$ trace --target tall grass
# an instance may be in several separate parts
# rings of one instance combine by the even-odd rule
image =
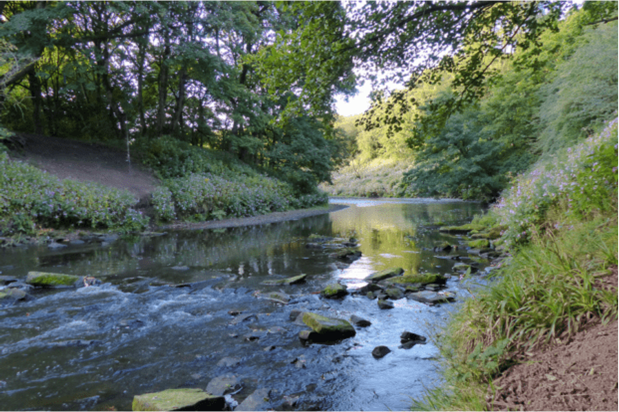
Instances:
[[[502,222],[510,227],[502,237],[512,256],[503,267],[496,271],[490,284],[477,290],[474,297],[464,302],[461,310],[454,314],[436,342],[443,356],[444,386],[428,391],[424,398],[415,401],[412,409],[453,410],[479,410],[489,408],[486,397],[493,389],[493,380],[504,370],[513,364],[519,354],[545,343],[554,342],[576,332],[590,319],[600,319],[603,323],[618,317],[617,293],[597,286],[598,279],[610,274],[609,267],[618,263],[617,196],[617,123],[615,119],[599,135],[563,153],[550,163],[541,164],[529,174],[519,178],[506,196],[485,220]]]

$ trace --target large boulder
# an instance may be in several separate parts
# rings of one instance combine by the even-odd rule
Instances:
[[[348,321],[340,319],[326,317],[312,312],[305,312],[303,315],[303,322],[313,330],[317,334],[311,337],[313,341],[319,341],[326,342],[342,340],[356,335],[355,329]]]
[[[390,268],[371,274],[364,279],[369,282],[378,282],[382,280],[399,276],[404,273],[404,269],[400,268]]]
[[[71,286],[75,286],[81,283],[82,278],[78,276],[65,274],[33,271],[28,272],[26,283],[30,284],[34,286],[54,287]]]
[[[226,406],[225,396],[215,396],[196,388],[184,388],[182,389],[169,389],[161,392],[144,394],[135,396],[132,405],[132,411],[171,411],[175,410],[184,411],[203,411],[207,410],[216,411],[220,411],[225,410]]]
[[[337,283],[333,283],[326,286],[321,292],[321,296],[331,299],[335,299],[343,297],[348,295],[347,286]]]

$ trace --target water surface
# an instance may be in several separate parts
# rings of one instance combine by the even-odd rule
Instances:
[[[287,399],[296,401],[294,410],[406,410],[423,389],[438,384],[437,348],[431,343],[398,350],[400,334],[406,330],[431,337],[454,305],[429,306],[404,298],[396,301],[394,310],[379,310],[376,301],[355,294],[338,301],[321,299],[316,293],[327,284],[338,280],[352,288],[364,286],[363,278],[377,270],[397,266],[411,272],[450,273],[454,262],[431,249],[442,242],[463,243],[459,237],[437,233],[438,225],[466,223],[482,209],[478,203],[422,200],[331,200],[351,206],[334,213],[268,225],[221,230],[175,231],[160,237],[124,239],[109,243],[93,242],[56,251],[41,247],[0,251],[0,271],[5,275],[24,278],[28,271],[35,270],[94,276],[105,282],[99,287],[33,291],[34,299],[0,307],[0,404],[4,410],[86,410],[105,409],[130,410],[133,395],[180,387],[206,387],[211,378],[230,372],[244,378],[244,389],[234,397],[240,401],[258,388],[271,388],[272,407],[283,408]],[[347,319],[354,313],[373,322],[369,328],[357,329],[357,335],[336,345],[301,345],[297,335],[304,327],[289,321],[289,313],[296,309]],[[350,264],[329,258],[329,253],[352,236],[358,240],[362,258]],[[278,279],[307,273],[307,283],[278,287],[260,285],[266,279]],[[260,298],[268,291],[282,291],[292,296],[291,302],[285,306]],[[336,238],[323,248],[306,248],[312,234]],[[446,285],[461,301],[468,293],[455,276]],[[374,359],[370,352],[377,345],[386,345],[393,351],[382,359]],[[236,324],[230,310],[257,315]],[[227,367],[220,360],[234,357]]]

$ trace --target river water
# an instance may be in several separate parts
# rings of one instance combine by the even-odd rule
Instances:
[[[130,410],[133,395],[189,386],[204,389],[212,378],[231,372],[243,379],[243,389],[233,397],[240,401],[258,388],[271,389],[271,407],[283,409],[286,400],[299,410],[406,410],[425,389],[439,384],[437,349],[430,341],[407,350],[399,349],[401,333],[406,330],[432,338],[456,303],[430,306],[405,298],[396,301],[394,310],[379,310],[376,300],[353,294],[341,300],[326,300],[315,294],[327,284],[339,280],[352,289],[364,285],[363,278],[375,271],[398,266],[409,272],[451,273],[454,262],[431,250],[440,242],[463,243],[458,237],[438,233],[437,226],[468,223],[482,209],[478,203],[428,200],[354,200],[334,199],[330,202],[348,204],[348,208],[328,214],[275,224],[218,230],[175,231],[162,236],[87,243],[58,250],[37,247],[0,250],[1,275],[23,278],[32,270],[94,276],[104,283],[95,287],[31,291],[35,299],[0,305],[0,410]],[[302,345],[296,335],[305,328],[289,320],[291,310],[311,311],[348,320],[353,313],[373,322],[370,327],[357,329],[357,335],[334,345]],[[362,257],[350,264],[328,257],[335,246],[352,237],[358,239]],[[275,287],[260,285],[266,279],[280,279],[305,273],[309,276],[304,284]],[[261,298],[260,292],[282,291],[291,296],[290,304],[283,305]],[[446,285],[461,302],[468,292],[464,284],[453,276]],[[306,248],[312,234],[336,238],[322,248]],[[377,345],[386,345],[393,351],[380,360],[370,354]],[[241,323],[230,311],[252,316]]]

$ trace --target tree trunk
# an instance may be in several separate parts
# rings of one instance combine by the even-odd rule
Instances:
[[[169,34],[165,28],[164,39],[165,44],[163,56],[161,58],[161,62],[159,76],[159,96],[157,120],[157,135],[161,136],[163,133],[165,121],[165,117],[166,101],[168,85],[169,69],[167,64],[167,60],[170,54],[170,41]]]
[[[42,101],[41,94],[41,83],[39,79],[36,74],[34,67],[33,66],[28,74],[29,86],[29,90],[32,98],[33,106],[33,128],[35,134],[42,134],[41,115],[41,105]]]

